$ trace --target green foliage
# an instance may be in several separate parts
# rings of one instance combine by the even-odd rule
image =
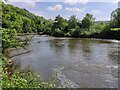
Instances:
[[[44,26],[43,24],[44,28],[40,31],[43,31],[43,34],[46,34],[51,35],[53,26],[53,21],[51,20],[45,20],[44,22]]]
[[[68,29],[75,29],[77,26],[78,20],[74,14],[73,17],[72,15],[68,21]]]
[[[29,18],[25,17],[23,17],[23,26],[22,30],[23,28],[23,33],[31,32],[31,26],[30,28],[31,22],[31,20]]]
[[[118,9],[114,10],[111,14],[110,27],[113,28],[120,28],[120,8],[116,8]]]
[[[24,33],[22,32],[26,33],[37,32],[37,31],[39,32],[40,30],[44,30],[42,29],[40,29],[42,28],[38,26],[42,26],[39,24],[43,24],[44,27],[43,21],[44,23],[45,19],[42,17],[37,16],[31,13],[25,9],[21,9],[17,7],[15,7],[11,5],[2,3],[2,13],[3,11],[2,16],[2,28],[15,29],[17,29],[15,30],[19,33]]]
[[[116,30],[119,28],[110,28],[110,26],[108,24],[104,29],[100,34],[100,35],[102,38],[115,39],[120,40],[120,30]]]
[[[58,36],[56,37],[64,36],[64,35],[63,31],[57,28],[52,32],[53,37],[54,36]]]
[[[89,29],[91,25],[92,26],[94,24],[95,20],[96,19],[92,16],[94,15],[92,15],[88,13],[87,13],[85,17],[83,18],[82,23],[82,27],[85,28]]]
[[[43,82],[39,80],[40,77],[38,75],[34,74],[29,70],[26,70],[22,72],[19,72],[15,71],[15,72],[11,70],[8,66],[9,65],[8,62],[9,64],[9,59],[5,58],[7,57],[1,56],[2,65],[3,69],[2,72],[0,72],[1,79],[0,84],[2,84],[2,88],[6,88],[4,89],[11,88],[39,88],[41,89],[52,88],[54,85],[55,87],[54,82],[50,83]],[[13,74],[9,76],[10,73],[11,73]]]
[[[111,28],[111,31],[120,31],[120,28]]]
[[[63,18],[59,15],[58,16],[57,15],[53,24],[53,29],[56,29],[57,28],[61,30],[64,30],[67,25],[67,20]]]
[[[77,26],[76,28],[72,30],[71,35],[73,37],[80,37],[81,33],[81,29]]]
[[[102,23],[98,24],[94,24],[94,25],[90,27],[90,30],[91,34],[98,33],[102,32],[106,26],[106,24]]]
[[[2,88],[42,88],[40,89],[50,88],[54,86],[51,84],[49,84],[45,82],[41,82],[37,80],[37,78],[32,72],[28,71],[26,72],[17,72],[13,73],[13,74],[9,79],[6,73],[4,72],[2,72],[2,81],[1,79],[2,83],[1,81],[2,85]]]
[[[0,38],[2,41],[2,46],[3,50],[7,48],[10,48],[18,46],[17,45],[15,37],[17,34],[16,30],[14,29],[6,29],[0,28],[1,29],[0,32],[2,34],[2,38],[1,36]]]
[[[94,16],[88,13],[85,16],[80,22],[79,18],[78,20],[75,15],[71,16],[68,21],[59,15],[55,17],[55,20],[50,20],[52,19],[47,20],[42,17],[37,16],[32,13],[31,13],[25,9],[21,9],[17,7],[15,7],[11,5],[2,3],[2,8],[3,6],[2,12],[3,10],[2,17],[3,17],[2,28],[14,29],[18,32],[16,33],[32,33],[45,34],[55,36],[63,36],[76,37],[80,37],[82,36],[87,37],[92,35],[92,36],[96,35],[95,36],[99,34],[99,36],[103,34],[100,33],[111,32],[111,30],[110,28],[118,28],[120,27],[120,19],[119,21],[120,13],[120,8],[118,8],[111,13],[111,19],[109,25],[102,23],[95,23],[95,19]],[[107,27],[111,27],[109,28]]]

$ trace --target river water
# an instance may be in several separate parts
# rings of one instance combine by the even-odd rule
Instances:
[[[69,88],[117,88],[118,86],[118,44],[119,42],[115,40],[103,40],[91,39],[63,38],[59,38],[44,36],[39,36],[35,35],[31,42],[29,46],[23,49],[21,49],[17,51],[11,51],[10,56],[27,50],[31,50],[31,52],[12,57],[12,59],[16,62],[17,66],[20,70],[24,70],[25,68],[29,67],[36,73],[40,75],[40,79],[47,82],[51,80],[56,72],[57,76],[56,77],[57,80],[56,87]]]

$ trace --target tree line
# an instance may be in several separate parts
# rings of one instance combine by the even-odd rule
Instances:
[[[111,13],[111,20],[107,23],[102,22],[98,23],[96,23],[95,18],[92,14],[86,13],[86,14],[82,20],[77,19],[75,15],[71,16],[68,20],[60,16],[61,15],[56,16],[54,20],[50,19],[48,20],[43,17],[37,16],[30,12],[25,9],[23,9],[16,7],[12,5],[2,3],[2,28],[13,29],[15,29],[17,33],[40,33],[49,35],[59,37],[94,37],[119,39],[118,35],[117,35],[120,30],[114,30],[114,28],[119,29],[120,27],[120,8],[118,8]]]

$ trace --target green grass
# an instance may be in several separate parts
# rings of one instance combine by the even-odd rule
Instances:
[[[53,86],[54,85],[45,82],[41,82],[37,80],[37,76],[36,78],[33,73],[29,71],[30,72],[17,72],[13,73],[13,74],[10,78],[8,77],[6,72],[2,72],[2,78],[1,82],[2,84],[2,88],[42,88],[40,89],[48,88],[52,88]]]
[[[119,31],[120,29],[120,28],[111,28],[111,31]]]
[[[41,81],[40,80],[40,76],[32,73],[30,70],[26,70],[22,72],[19,72],[15,71],[17,72],[11,71],[13,70],[7,67],[6,66],[8,62],[8,59],[7,58],[2,56],[2,60],[0,61],[2,61],[2,65],[3,69],[0,73],[1,78],[0,83],[2,86],[2,88],[6,88],[4,89],[11,88],[40,88],[40,90],[47,89],[45,88],[49,89],[55,86],[54,81],[49,83],[48,83]],[[8,74],[12,72],[12,75]]]

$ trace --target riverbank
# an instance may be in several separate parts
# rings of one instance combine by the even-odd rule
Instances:
[[[0,63],[2,63],[2,71],[0,73],[1,79],[0,84],[2,85],[1,88],[4,89],[8,89],[12,88],[10,89],[19,88],[17,89],[24,88],[39,88],[43,90],[46,89],[44,90],[52,88],[55,86],[54,82],[51,81],[50,83],[48,82],[40,81],[40,76],[33,72],[33,70],[32,72],[30,68],[27,68],[21,71],[17,70],[16,71],[16,66],[14,65],[16,65],[14,61],[12,60],[14,59],[7,58],[3,56],[1,56],[1,60]]]
[[[46,88],[50,88],[54,86],[51,84],[49,84],[39,80],[40,76],[38,75],[37,75],[31,71],[32,70],[27,69],[23,71],[15,71],[15,68],[13,60],[9,59],[5,57],[2,57],[2,65],[3,63],[2,68],[3,68],[1,73],[0,74],[2,78],[1,79],[0,83],[2,84],[1,88],[4,89],[10,89],[19,88],[17,89],[24,88],[41,88],[42,90]]]
[[[117,36],[114,37],[104,37],[104,36],[101,36],[96,34],[96,35],[88,35],[88,36],[81,35],[80,37],[68,37],[68,36],[53,36],[53,37],[65,37],[65,38],[91,38],[91,39],[94,38],[94,39],[103,39],[103,40],[106,39],[106,40],[108,39],[108,40],[120,40],[120,38],[117,33]],[[44,36],[52,36],[52,35],[45,35],[43,34]],[[36,34],[36,35],[39,35],[39,34]],[[40,35],[41,35],[41,34]]]
[[[32,36],[37,35],[42,35],[47,36],[60,37],[73,38],[89,38],[102,39],[115,40],[120,40],[120,35],[119,37],[120,30],[116,31],[118,30],[114,31],[116,30],[110,32],[108,33],[104,33],[104,32],[97,34],[99,33],[88,35],[80,35],[79,37],[67,36],[55,36],[47,34],[43,34],[42,32],[42,34],[36,33],[18,33],[18,36],[23,36],[34,35]],[[111,36],[111,37],[110,38],[110,36]]]
[[[3,29],[1,30],[2,34],[2,48],[1,46],[2,51],[1,60],[0,62],[2,69],[0,72],[1,79],[0,84],[2,85],[1,87],[2,89],[17,88],[41,88],[39,89],[52,88],[54,85],[54,83],[48,83],[41,81],[40,80],[40,76],[35,73],[34,73],[29,69],[22,71],[17,71],[16,69],[16,65],[14,61],[14,59],[11,59],[13,58],[9,56],[9,55],[11,51],[17,50],[19,54],[17,55],[21,55],[29,52],[20,52],[20,54],[18,50],[22,48],[25,49],[31,40],[33,35],[25,36],[27,35],[17,36],[15,31],[13,30],[14,31],[7,29]],[[4,45],[4,49],[3,47]]]

